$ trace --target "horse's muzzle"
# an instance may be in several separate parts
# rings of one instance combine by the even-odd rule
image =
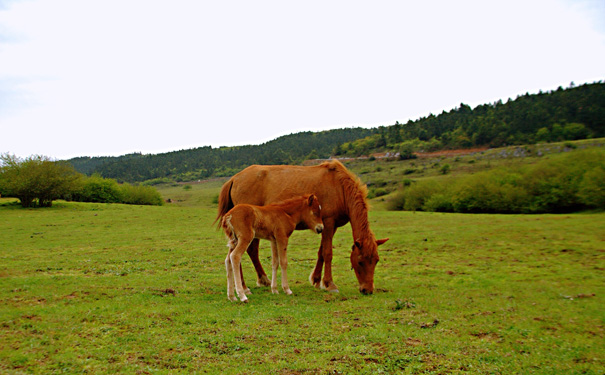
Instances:
[[[360,286],[359,290],[362,294],[366,295],[370,295],[373,294],[374,288],[374,287],[373,283],[369,284],[365,284],[361,286]]]
[[[319,224],[315,227],[315,230],[317,234],[321,234],[324,228],[323,225]]]

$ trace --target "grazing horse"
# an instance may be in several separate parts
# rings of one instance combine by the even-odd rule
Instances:
[[[316,265],[309,279],[314,286],[321,287],[333,292],[339,292],[332,278],[332,241],[337,228],[351,222],[354,242],[350,257],[351,264],[359,283],[359,291],[364,294],[372,294],[374,289],[374,271],[379,258],[377,247],[389,239],[377,240],[370,229],[368,219],[368,206],[366,201],[367,189],[344,165],[337,161],[331,161],[315,166],[267,166],[253,165],[236,174],[224,184],[219,195],[217,222],[235,205],[244,203],[262,206],[303,194],[315,194],[322,203],[322,216],[324,227]],[[260,263],[258,255],[258,240],[254,240],[248,249],[248,253],[256,269],[258,285],[269,285],[269,281]],[[325,264],[325,273],[322,281],[322,270]],[[295,229],[306,229],[302,224]]]
[[[242,283],[241,268],[241,257],[254,239],[266,239],[271,241],[272,255],[272,280],[271,287],[274,294],[278,294],[277,283],[277,267],[281,265],[282,281],[282,288],[287,295],[292,294],[287,281],[287,258],[286,254],[288,239],[298,225],[303,225],[317,233],[322,233],[323,225],[321,217],[321,207],[315,195],[308,194],[303,196],[292,198],[282,202],[261,207],[247,204],[238,204],[230,210],[223,216],[221,224],[228,239],[229,253],[226,258],[225,263],[227,274],[227,288],[228,298],[232,301],[236,301],[233,289],[234,284],[241,302],[247,302],[246,291]]]

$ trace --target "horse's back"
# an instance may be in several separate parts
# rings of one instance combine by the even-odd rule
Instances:
[[[309,194],[321,194],[322,186],[335,185],[330,177],[327,169],[316,166],[312,167],[279,165],[273,166],[253,165],[236,174],[232,179],[233,183],[231,193],[231,198],[235,204],[242,203],[247,203],[261,206],[281,201],[298,195]]]

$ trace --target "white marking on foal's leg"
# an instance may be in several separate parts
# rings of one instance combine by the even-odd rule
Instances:
[[[289,287],[288,281],[287,278],[287,261],[286,250],[284,247],[284,249],[280,251],[280,263],[282,275],[282,288],[287,295],[291,295],[293,294]]]
[[[234,275],[235,281],[235,287],[239,298],[241,302],[248,302],[242,283],[241,273],[240,272],[241,256],[234,251],[230,254],[232,269]]]
[[[227,295],[229,300],[232,301],[237,301],[237,298],[235,297],[234,290],[234,286],[235,282],[230,259],[230,255],[228,254],[225,260],[225,264],[227,275]]]

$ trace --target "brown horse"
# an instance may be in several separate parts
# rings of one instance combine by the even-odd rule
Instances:
[[[366,201],[367,189],[361,182],[338,161],[330,161],[317,166],[265,166],[253,165],[236,174],[223,185],[219,196],[217,222],[234,205],[242,203],[252,204],[261,206],[303,194],[315,194],[322,203],[322,216],[324,227],[316,265],[310,276],[310,282],[317,287],[325,288],[329,291],[339,292],[332,278],[332,241],[337,228],[350,222],[354,239],[350,260],[359,284],[360,293],[371,294],[374,289],[374,270],[379,259],[377,247],[389,239],[377,240],[370,229],[368,221],[368,206]],[[258,240],[254,240],[248,249],[248,253],[256,269],[259,285],[270,285],[258,257]],[[322,281],[322,269],[325,264],[325,273]],[[299,225],[296,229],[305,229],[304,225]]]
[[[241,302],[247,302],[246,291],[242,282],[240,263],[243,254],[254,239],[266,239],[271,241],[272,253],[272,282],[271,287],[274,294],[278,294],[277,283],[277,267],[281,265],[282,277],[282,288],[287,295],[292,294],[287,281],[287,259],[286,252],[289,237],[298,225],[304,225],[317,233],[322,233],[323,225],[321,217],[321,207],[317,198],[313,195],[306,195],[281,202],[261,207],[247,204],[238,204],[223,216],[221,224],[229,241],[229,253],[226,258],[225,263],[227,274],[227,292],[229,300],[236,301],[233,289],[234,284]]]

